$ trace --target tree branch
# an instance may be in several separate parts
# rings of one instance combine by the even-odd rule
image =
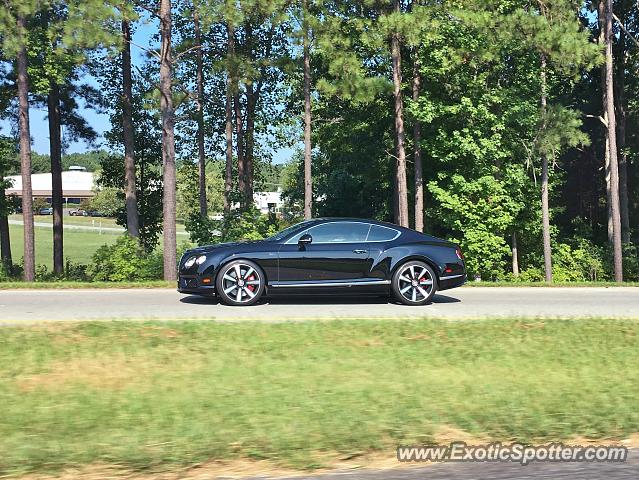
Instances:
[[[138,0],[133,0],[134,5],[148,12],[152,15],[158,18],[159,18],[159,11],[151,8],[144,4]]]
[[[197,45],[187,49],[184,51],[177,54],[173,60],[174,63],[178,61],[179,59],[193,50],[201,49],[204,47],[201,45]]]
[[[155,51],[149,48],[140,45],[136,43],[129,39],[129,43],[142,50],[154,56],[159,60],[161,60],[161,56]]]
[[[602,116],[592,115],[585,115],[586,118],[590,118],[597,119],[607,128],[608,128],[608,123]]]
[[[616,20],[620,27],[629,38],[635,43],[635,45],[639,47],[639,42],[625,27],[621,20],[613,13],[613,18]]]

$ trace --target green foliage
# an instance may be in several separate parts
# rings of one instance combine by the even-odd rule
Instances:
[[[108,281],[113,282],[153,280],[162,278],[163,264],[161,256],[156,253],[147,253],[139,247],[139,242],[125,234],[117,240],[115,244],[101,246],[93,257],[92,263],[87,270],[87,274],[93,281]]]
[[[33,204],[33,210],[36,215],[38,214],[41,209],[51,207],[51,205],[43,198],[39,197],[34,199]]]
[[[244,210],[234,210],[228,215],[224,216],[222,220],[215,220],[208,218],[203,218],[197,213],[193,213],[187,220],[185,225],[192,242],[198,245],[208,245],[213,243],[249,240],[260,240],[273,235],[277,232],[279,227],[276,219],[268,215],[264,215],[254,207]]]
[[[205,218],[199,215],[199,212],[191,212],[185,221],[185,227],[187,232],[189,232],[190,241],[199,246],[212,244],[221,241],[221,222],[210,218]]]
[[[176,179],[177,185],[176,197],[177,203],[177,218],[184,220],[188,218],[195,213],[199,213],[199,179],[198,166],[190,162],[183,162],[177,170],[177,175]],[[220,213],[223,209],[223,197],[224,181],[222,175],[221,162],[210,162],[207,164],[206,179],[206,187],[208,210],[211,214]]]
[[[106,156],[108,156],[108,152],[101,150],[79,153],[63,154],[62,159],[62,170],[68,170],[72,166],[80,166],[85,168],[89,172],[96,172],[100,167],[101,163]],[[32,152],[32,173],[48,173],[51,169],[51,162],[49,154],[40,154],[36,152]],[[16,153],[16,162],[11,174],[19,174],[19,164]]]
[[[459,175],[453,175],[444,189],[435,182],[431,182],[428,186],[438,204],[437,215],[452,231],[452,240],[461,244],[466,257],[467,265],[470,275],[479,274],[484,278],[493,278],[498,276],[505,270],[505,259],[510,251],[504,239],[505,234],[513,228],[514,222],[524,205],[520,200],[512,197],[505,185],[514,186],[524,180],[521,169],[512,168],[507,172],[508,182],[501,181],[491,176],[484,176],[474,180],[469,180]]]
[[[89,210],[93,210],[101,213],[108,217],[114,217],[125,208],[124,203],[124,199],[119,190],[111,187],[105,187],[97,190],[94,197],[90,200],[86,206]]]

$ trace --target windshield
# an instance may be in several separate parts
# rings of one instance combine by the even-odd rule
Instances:
[[[279,241],[294,233],[311,225],[314,222],[309,220],[288,227],[273,236],[265,239],[271,241]]]

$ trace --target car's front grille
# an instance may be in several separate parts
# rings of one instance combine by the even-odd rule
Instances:
[[[196,278],[180,277],[180,287],[183,289],[187,289],[196,288],[198,287],[197,280]]]

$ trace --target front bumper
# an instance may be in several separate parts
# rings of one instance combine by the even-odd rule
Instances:
[[[207,285],[202,283],[201,282],[197,275],[179,275],[177,286],[178,293],[211,296],[215,296],[215,287],[212,283]]]

